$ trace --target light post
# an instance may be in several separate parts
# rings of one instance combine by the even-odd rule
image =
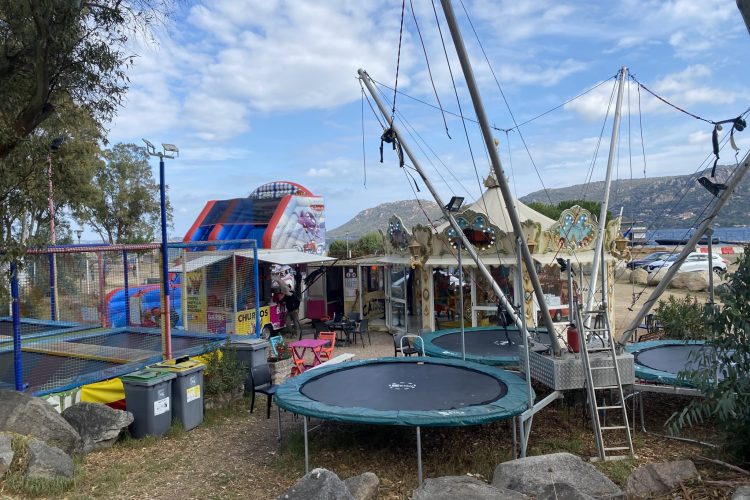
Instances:
[[[462,259],[461,250],[462,252],[461,238],[457,237],[455,240],[457,244],[459,275],[459,310],[461,339],[461,346],[462,360],[466,360],[465,337],[464,312],[463,276],[462,263]],[[464,197],[453,196],[445,207],[445,210],[449,212],[458,212],[463,204]]]
[[[161,319],[165,345],[164,346],[164,354],[167,359],[171,359],[172,355],[171,340],[171,323],[169,275],[168,270],[168,248],[166,214],[165,172],[164,158],[173,159],[179,156],[179,150],[174,144],[162,143],[163,151],[157,152],[154,144],[144,138],[143,140],[146,145],[146,151],[149,156],[155,156],[159,157],[160,179],[161,242],[162,262],[162,274],[164,291],[163,298],[162,317]]]
[[[82,229],[79,229],[75,231],[77,238],[79,246],[81,243],[81,239],[83,231]]]
[[[55,222],[55,211],[53,191],[53,168],[52,153],[58,151],[65,138],[60,137],[52,140],[49,147],[50,150],[47,155],[48,163],[48,202],[50,218],[50,245],[56,245]],[[56,254],[50,252],[49,256],[51,296],[50,305],[50,320],[58,320],[56,308],[59,303],[57,287],[57,275]]]
[[[346,246],[346,252],[347,258],[351,259],[351,254],[349,248],[349,232],[347,231],[345,232]]]

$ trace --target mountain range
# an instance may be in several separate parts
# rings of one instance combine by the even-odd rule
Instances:
[[[711,170],[707,170],[687,175],[613,180],[610,192],[610,213],[618,215],[622,206],[624,217],[644,226],[654,229],[671,228],[687,228],[696,226],[709,211],[715,198],[697,182],[700,176],[710,176]],[[440,207],[433,201],[412,199],[385,203],[363,210],[348,222],[327,232],[327,239],[344,239],[348,231],[350,239],[356,239],[369,232],[386,229],[390,217],[394,214],[399,215],[408,228],[418,224],[428,224],[428,218],[433,221],[441,217]],[[555,205],[562,201],[580,199],[599,201],[603,199],[604,181],[536,191],[520,198],[523,203],[538,202]],[[750,225],[750,177],[746,176],[718,216],[714,225],[718,227]],[[731,166],[717,166],[716,182],[725,182],[735,167]]]

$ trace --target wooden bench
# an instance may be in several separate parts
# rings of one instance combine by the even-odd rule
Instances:
[[[320,364],[307,369],[306,371],[313,370],[325,366],[336,364],[350,360],[356,356],[352,353],[344,353],[338,355],[331,359]]]

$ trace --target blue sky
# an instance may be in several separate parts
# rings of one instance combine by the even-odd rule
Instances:
[[[255,187],[273,180],[295,180],[325,198],[328,229],[335,228],[364,209],[383,202],[414,198],[413,192],[392,151],[386,147],[385,162],[379,163],[380,125],[365,103],[364,140],[366,162],[363,166],[362,102],[356,69],[364,67],[375,80],[392,87],[395,80],[402,2],[370,0],[216,0],[186,5],[149,40],[132,40],[132,50],[140,56],[129,70],[131,86],[124,106],[110,127],[110,142],[167,142],[179,145],[180,159],[168,161],[167,180],[174,209],[173,237],[185,234],[207,200],[247,196]],[[618,68],[626,65],[639,81],[675,104],[713,121],[737,116],[750,106],[750,38],[734,0],[501,1],[495,0],[464,0],[468,19],[460,2],[454,3],[491,122],[503,130],[514,125],[492,74],[493,70],[519,124],[606,80],[610,80],[583,97],[520,128],[536,167],[535,171],[517,132],[496,132],[503,165],[517,197],[542,188],[561,187],[585,181],[603,125],[605,129],[592,179],[603,180],[612,121],[603,123]],[[644,177],[650,177],[694,172],[711,150],[711,125],[685,116],[641,92],[639,117],[637,88],[632,82],[626,90],[616,178]],[[467,125],[476,165],[475,172],[461,121],[448,115],[449,139],[440,112],[400,94],[396,108],[435,154],[419,158],[445,199],[456,193],[474,200],[480,193],[476,170],[482,179],[490,169],[477,126]],[[406,4],[398,86],[405,94],[436,104],[410,5]],[[459,111],[431,2],[412,0],[438,93],[445,110]],[[475,116],[438,1],[437,10],[463,112],[468,117]],[[736,137],[745,152],[750,146],[750,130]],[[639,121],[643,123],[645,162],[641,152]],[[420,181],[421,198],[430,196]],[[393,92],[383,88],[389,101]],[[479,42],[490,60],[486,63]]]

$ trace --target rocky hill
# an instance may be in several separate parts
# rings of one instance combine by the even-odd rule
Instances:
[[[350,240],[356,239],[365,234],[379,229],[385,231],[390,217],[395,214],[402,218],[406,227],[410,228],[418,224],[428,225],[428,218],[433,221],[441,217],[440,207],[433,201],[412,199],[400,201],[384,203],[360,212],[348,222],[334,229],[325,231],[327,240],[343,239],[348,231]]]
[[[691,175],[630,179],[621,179],[613,181],[610,193],[610,211],[616,215],[623,206],[623,216],[653,226],[655,221],[659,221],[657,225],[664,228],[684,228],[696,226],[702,214],[706,215],[711,208],[710,204],[714,198],[711,194],[698,184],[697,179],[702,175],[710,175],[710,168],[706,171]],[[746,176],[736,190],[717,218],[716,226],[750,225],[750,176]],[[563,200],[582,199],[598,201],[603,197],[604,181],[590,183],[587,187],[581,184],[562,188],[548,189],[548,193],[554,205]],[[549,199],[544,191],[536,191],[520,198],[524,203],[535,202],[550,203]],[[716,176],[719,182],[724,182],[733,170],[735,166],[718,166]]]

